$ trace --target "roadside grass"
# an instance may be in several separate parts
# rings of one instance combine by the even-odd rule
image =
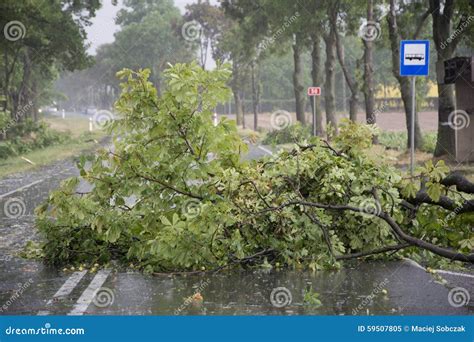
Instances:
[[[89,121],[87,117],[81,117],[77,116],[64,119],[60,117],[50,116],[46,116],[42,119],[48,123],[51,129],[68,134],[71,138],[60,144],[49,146],[43,149],[39,149],[28,152],[22,155],[0,160],[0,179],[10,174],[30,170],[78,155],[85,151],[92,150],[99,146],[99,142],[106,137],[106,133],[102,130],[95,130],[89,133]]]
[[[50,127],[53,130],[70,134],[70,137],[74,138],[78,138],[84,133],[89,131],[89,119],[85,116],[83,117],[75,115],[75,116],[66,117],[66,119],[63,119],[60,117],[48,115],[43,118],[43,119]],[[100,131],[93,131],[94,133]]]
[[[407,132],[402,132],[382,131],[378,137],[379,139],[379,143],[389,149],[393,149],[395,150],[402,151],[406,150],[407,146]],[[436,144],[437,132],[424,132],[423,135],[423,145],[420,149],[420,151],[428,153],[433,153],[435,149]]]

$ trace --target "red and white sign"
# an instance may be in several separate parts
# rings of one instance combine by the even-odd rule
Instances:
[[[320,96],[321,94],[321,87],[308,87],[307,91],[307,95],[310,96]]]

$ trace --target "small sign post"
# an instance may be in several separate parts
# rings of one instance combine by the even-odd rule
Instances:
[[[320,96],[321,94],[321,88],[319,87],[308,87],[307,91],[307,95],[311,97],[312,97],[313,105],[313,113],[312,132],[313,136],[316,136],[316,96]]]
[[[414,175],[415,153],[415,114],[416,110],[415,86],[415,82],[416,76],[427,76],[429,71],[429,58],[430,44],[429,40],[402,40],[400,48],[400,76],[412,76],[412,106],[410,134],[410,173],[412,177]]]

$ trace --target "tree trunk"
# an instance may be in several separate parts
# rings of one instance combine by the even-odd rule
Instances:
[[[437,53],[437,65],[443,65],[446,60],[452,58],[454,52],[457,44],[462,36],[462,31],[453,39],[451,39],[452,29],[451,24],[454,5],[453,0],[446,0],[443,7],[440,0],[429,0],[430,10],[432,16],[433,38]],[[450,127],[449,122],[449,115],[455,110],[454,85],[446,85],[441,79],[441,82],[438,81],[438,133],[437,142],[434,155],[436,157],[447,155],[454,159],[455,157],[455,130]]]
[[[304,125],[306,124],[305,111],[305,105],[306,95],[303,82],[302,57],[303,44],[302,39],[300,33],[296,33],[294,42],[293,47],[294,67],[293,78],[293,84],[295,96],[295,101],[296,117],[299,122]]]
[[[251,69],[252,89],[252,103],[254,118],[254,130],[257,131],[258,125],[258,108],[259,92],[258,81],[258,77],[256,73],[255,61],[253,61],[251,65]]]
[[[236,123],[238,126],[242,125],[243,121],[243,113],[242,102],[240,94],[240,91],[233,88],[233,92],[235,105],[236,119]]]
[[[335,131],[334,131],[337,135],[337,121],[335,103],[335,75],[336,53],[336,41],[335,32],[332,27],[328,34],[324,37],[326,49],[326,56],[325,69],[326,73],[325,86],[324,88],[325,92],[325,103],[326,121],[328,125],[330,124]]]
[[[31,94],[30,92],[31,99],[28,100],[27,104],[28,108],[31,113],[31,117],[33,118],[34,122],[38,122],[38,100],[37,102],[38,96],[38,92],[37,81],[33,80],[31,88]]]
[[[347,93],[346,86],[346,82],[344,79],[343,73],[341,71],[340,77],[337,78],[340,78],[341,86],[341,108],[344,115],[347,113],[347,103],[346,99]]]
[[[449,155],[451,159],[455,159],[455,131],[448,123],[451,118],[449,116],[455,109],[454,85],[448,84],[442,84],[438,83],[438,133],[436,146],[434,156],[437,157],[445,155]],[[438,61],[444,60],[444,58],[440,58],[438,54]]]
[[[245,103],[245,93],[243,90],[241,93],[242,115],[242,126],[245,130],[246,126],[246,122],[245,117],[246,112]]]
[[[243,124],[243,111],[241,94],[240,85],[240,77],[237,63],[234,60],[233,66],[232,81],[231,79],[230,85],[233,93],[235,105],[236,120],[236,124],[239,126]]]
[[[364,46],[364,95],[366,114],[366,122],[369,124],[376,124],[375,99],[374,95],[375,87],[373,77],[373,41],[366,39],[362,39]],[[367,22],[373,22],[373,0],[367,0]],[[374,143],[377,143],[377,137],[375,136],[373,137]]]
[[[9,67],[8,58],[8,52],[5,48],[4,55],[4,66],[3,64],[4,72],[4,81],[2,82],[3,88],[3,94],[5,97],[5,101],[2,101],[2,111],[6,111],[8,107],[9,99],[9,78],[8,65]]]
[[[20,111],[24,114],[19,117],[19,121],[24,121],[24,119],[31,118],[32,114],[25,106],[27,105],[29,99],[32,95],[30,91],[30,84],[32,68],[29,49],[27,48],[25,51],[23,58],[23,74],[21,84],[18,91],[16,102],[14,105],[14,110],[12,114],[16,117]]]
[[[400,86],[401,96],[404,107],[405,113],[407,132],[407,148],[409,148],[411,143],[411,125],[412,103],[411,97],[412,85],[409,78],[400,76],[400,62],[399,58],[400,48],[400,36],[397,24],[395,8],[395,0],[390,0],[390,10],[387,17],[392,55],[392,73],[397,80]],[[418,114],[415,107],[415,148],[418,149],[422,147],[423,143],[423,139],[419,123]]]
[[[312,35],[312,43],[313,43],[311,55],[312,59],[312,68],[311,73],[313,86],[322,86],[323,80],[322,81],[321,62],[321,36],[319,32]],[[322,124],[323,119],[321,109],[321,101],[320,96],[316,96],[314,103],[312,100],[311,103],[312,108],[314,111],[313,105],[315,106],[316,116],[316,136],[323,136],[324,132]]]
[[[345,81],[347,84],[351,92],[351,95],[349,103],[349,117],[351,121],[356,122],[359,102],[359,94],[360,86],[356,79],[350,75],[349,71],[345,63],[344,53],[344,49],[338,32],[337,31],[336,22],[337,16],[333,15],[330,19],[331,19],[331,25],[335,32],[336,43],[337,57],[343,73]],[[345,107],[345,101],[344,103],[344,109]]]

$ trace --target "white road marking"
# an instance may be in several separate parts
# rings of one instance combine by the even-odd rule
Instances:
[[[456,272],[444,270],[434,269],[433,271],[436,273],[442,274],[446,274],[456,276],[462,277],[473,278],[474,280],[474,275],[465,273]],[[403,259],[408,262],[410,264],[415,267],[424,270],[426,273],[427,269],[422,266],[418,263],[413,260],[406,258]]]
[[[82,315],[87,309],[93,300],[96,293],[102,286],[106,280],[111,271],[109,270],[100,270],[97,274],[93,279],[89,285],[77,301],[73,308],[67,315]]]
[[[260,145],[256,146],[261,150],[267,153],[268,154],[273,156],[273,152],[270,150]]]
[[[21,187],[17,189],[11,191],[4,194],[0,195],[0,199],[1,199],[17,192],[19,192],[34,185],[38,184],[44,181],[44,179],[41,179]]]
[[[68,296],[74,289],[87,272],[85,269],[84,271],[76,272],[72,274],[60,288],[46,304],[46,306],[47,306],[51,305],[54,301],[55,299]],[[50,312],[46,310],[42,310],[36,315],[48,315],[51,313]]]
[[[446,274],[456,276],[462,277],[473,278],[474,280],[474,275],[470,274],[461,273],[459,272],[455,272],[443,270],[435,270],[436,273]]]
[[[420,269],[424,271],[426,271],[426,269],[418,263],[415,261],[411,259],[407,258],[403,258],[403,260],[412,266]]]

